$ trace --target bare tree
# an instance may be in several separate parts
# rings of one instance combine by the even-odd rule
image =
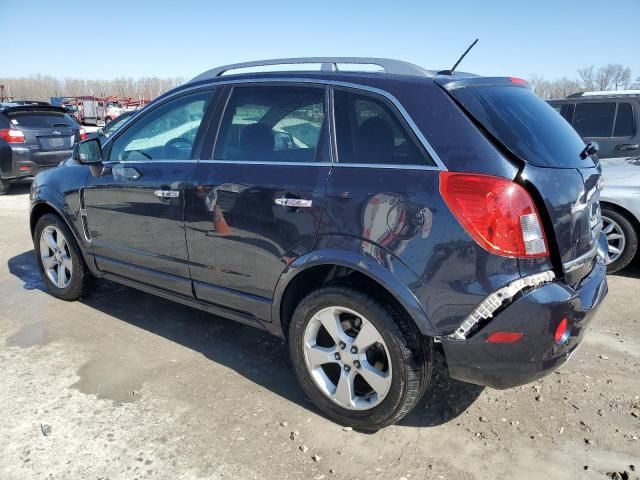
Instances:
[[[587,90],[595,90],[595,68],[592,64],[592,66],[582,68],[577,70],[581,85]]]
[[[11,96],[16,99],[24,99],[49,101],[51,96],[108,96],[131,97],[135,100],[146,99],[152,99],[170,89],[184,82],[181,77],[168,78],[148,77],[139,79],[127,78],[119,78],[112,80],[93,80],[73,78],[60,79],[44,75],[38,74],[29,77],[13,78],[0,78],[0,84],[5,85]]]
[[[618,71],[618,65],[613,64],[609,64],[605,66],[600,68],[599,68],[596,74],[596,85],[599,91],[604,91],[608,90],[613,87],[614,81]]]
[[[615,90],[628,88],[628,87],[631,82],[631,69],[618,64],[616,68],[615,74],[613,80],[613,85]]]

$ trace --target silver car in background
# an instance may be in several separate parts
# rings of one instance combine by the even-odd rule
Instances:
[[[601,206],[603,222],[603,231],[607,237],[610,261],[607,272],[612,273],[625,267],[634,259],[638,248],[638,237],[640,233],[640,156],[634,157],[600,159],[605,187],[601,193]]]

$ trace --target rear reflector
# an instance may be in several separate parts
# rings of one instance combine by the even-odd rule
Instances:
[[[30,167],[28,166],[20,166],[18,170],[21,171],[30,171]]]
[[[0,137],[4,140],[9,143],[24,143],[25,141],[24,133],[22,131],[14,129],[0,129]]]
[[[524,258],[543,257],[548,255],[547,245],[541,221],[532,198],[522,186],[507,179],[485,175],[450,172],[440,172],[440,191],[447,205],[459,222],[481,247],[498,255]]]
[[[517,332],[492,332],[486,339],[486,343],[515,343],[519,341],[523,338],[523,333]]]
[[[570,331],[568,328],[568,322],[567,318],[563,318],[558,325],[554,336],[556,343],[560,344],[564,344],[568,339],[570,335]]]

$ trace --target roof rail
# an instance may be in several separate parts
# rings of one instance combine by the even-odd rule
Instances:
[[[597,96],[622,96],[629,95],[631,96],[636,95],[640,95],[640,89],[636,89],[634,90],[619,90],[599,91],[595,91],[579,92],[571,94],[566,98],[575,98]]]
[[[190,82],[193,82],[218,77],[231,70],[254,67],[282,65],[321,64],[321,71],[338,71],[338,64],[351,64],[376,65],[382,68],[386,73],[393,74],[420,76],[433,76],[433,73],[421,67],[411,63],[393,59],[360,57],[307,57],[305,58],[295,58],[271,59],[247,62],[221,66],[207,71],[193,78]]]

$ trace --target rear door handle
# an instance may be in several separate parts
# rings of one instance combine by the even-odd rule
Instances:
[[[285,207],[296,208],[308,208],[312,207],[312,200],[295,198],[280,197],[282,198],[276,198],[274,202],[277,205]]]
[[[616,146],[616,150],[635,150],[639,148],[640,148],[640,145],[638,144],[620,144]]]
[[[177,190],[154,190],[154,195],[160,198],[177,198],[180,196],[180,192]]]

